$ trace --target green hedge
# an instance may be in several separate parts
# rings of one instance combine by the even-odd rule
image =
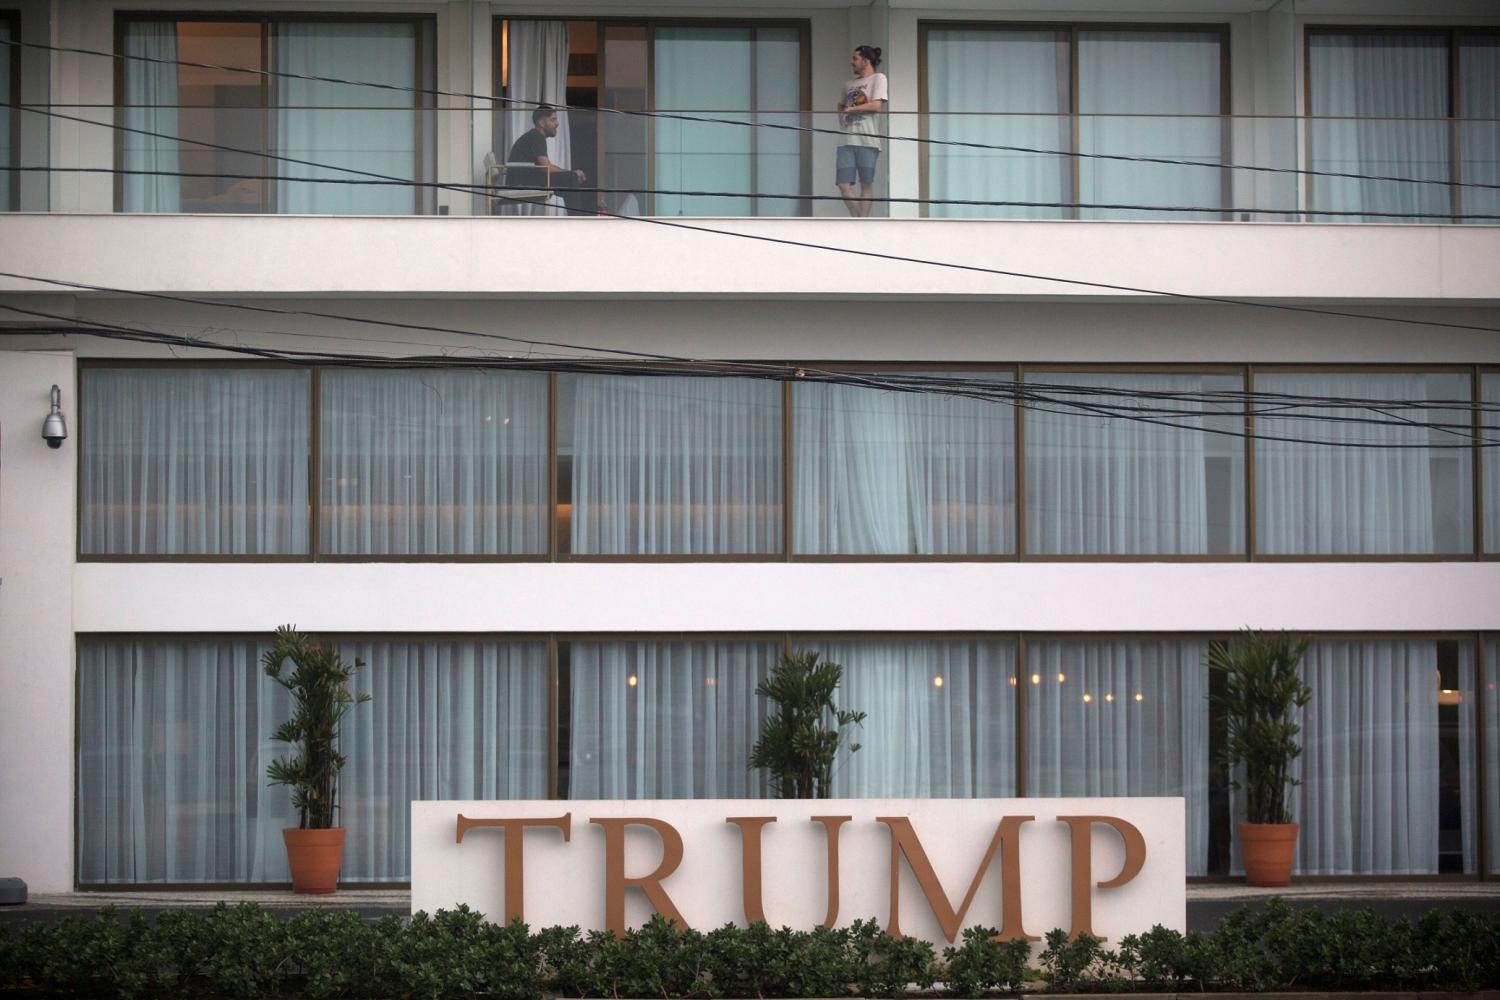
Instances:
[[[542,996],[700,998],[900,996],[913,988],[959,998],[1013,992],[1234,991],[1475,990],[1500,986],[1500,915],[1438,910],[1414,921],[1387,922],[1367,911],[1295,911],[1279,898],[1260,911],[1238,910],[1211,932],[1182,934],[1161,927],[1122,939],[1111,948],[1087,936],[1070,943],[1064,930],[1050,932],[1035,958],[1024,942],[995,943],[993,928],[973,928],[939,955],[925,940],[889,938],[873,919],[835,930],[796,931],[759,926],[678,932],[659,919],[619,940],[605,933],[555,927],[532,933],[523,924],[491,925],[467,909],[368,922],[349,911],[308,911],[286,920],[250,904],[156,914],[104,912],[0,931],[0,990],[14,994],[103,997],[396,997],[407,998],[493,997],[505,1000],[539,1000]]]

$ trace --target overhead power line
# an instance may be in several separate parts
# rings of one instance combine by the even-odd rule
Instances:
[[[881,204],[912,204],[926,206],[1008,207],[1228,215],[1293,215],[1366,218],[1500,220],[1500,214],[1412,212],[1216,206],[1157,205],[1121,203],[924,198],[881,196],[865,198],[860,199]],[[0,171],[27,173],[56,173],[241,180],[304,184],[430,188],[486,196],[525,189],[522,185],[498,188],[472,183],[368,178],[320,177],[224,171],[193,171],[96,167],[0,166]],[[747,200],[844,203],[843,195],[827,195],[688,189],[607,187],[581,185],[552,189],[556,194],[585,193],[693,198],[730,198]]]
[[[1337,447],[1377,449],[1437,449],[1500,446],[1500,441],[1475,433],[1474,420],[1414,419],[1403,412],[1500,414],[1500,405],[1468,399],[1426,399],[1400,400],[1310,396],[1242,390],[1142,389],[981,377],[978,373],[961,375],[849,371],[790,364],[715,362],[658,356],[669,363],[655,367],[586,358],[482,358],[441,355],[393,356],[327,351],[307,351],[211,341],[139,327],[77,320],[45,311],[0,304],[0,310],[55,321],[61,325],[41,328],[0,330],[0,335],[19,336],[51,335],[86,336],[236,354],[302,365],[413,369],[485,369],[620,375],[726,377],[836,385],[910,393],[936,394],[989,403],[1009,404],[1036,412],[1124,419],[1175,429],[1238,438]],[[1451,442],[1332,440],[1247,430],[1243,419],[1361,425],[1438,433],[1455,438]],[[1326,412],[1307,413],[1306,409],[1368,411],[1381,417],[1344,416]]]
[[[1500,190],[1500,184],[1322,170],[1159,157],[1117,153],[1089,152],[872,132],[871,138],[933,146],[1052,156],[1225,169],[1254,172]],[[0,44],[113,59],[182,66],[274,78],[292,79],[382,90],[406,94],[503,104],[525,110],[539,106],[537,102],[499,96],[432,88],[423,88],[345,78],[121,53],[77,47],[11,40],[0,40]],[[563,104],[547,105],[565,111],[776,130],[815,135],[845,136],[842,129],[717,117],[697,114]],[[411,107],[415,111],[472,111],[480,109],[426,109]],[[815,112],[788,111],[776,114],[810,114]]]

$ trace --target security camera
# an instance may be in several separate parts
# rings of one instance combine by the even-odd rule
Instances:
[[[67,430],[60,403],[61,397],[59,386],[53,385],[51,389],[51,411],[44,420],[42,431],[42,436],[50,449],[60,449],[67,437]]]

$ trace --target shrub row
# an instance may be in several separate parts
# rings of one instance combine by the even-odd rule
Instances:
[[[925,940],[890,938],[872,919],[834,930],[795,931],[764,926],[677,931],[659,918],[619,940],[607,933],[555,927],[532,933],[523,924],[491,925],[467,908],[368,922],[349,911],[308,911],[286,920],[268,914],[252,904],[123,916],[112,911],[26,926],[17,933],[0,929],[0,991],[23,994],[116,997],[492,998],[534,1000],[547,995],[582,997],[699,998],[900,996],[915,988],[963,998],[1022,991],[1028,984],[1045,992],[1367,990],[1479,989],[1500,987],[1500,915],[1437,910],[1415,921],[1388,922],[1367,911],[1296,911],[1277,899],[1261,911],[1237,910],[1210,933],[1180,933],[1160,927],[1121,939],[1112,949],[1087,935],[1071,942],[1062,930],[1049,933],[1035,955],[1025,942],[995,943],[993,928],[973,928],[940,955]]]

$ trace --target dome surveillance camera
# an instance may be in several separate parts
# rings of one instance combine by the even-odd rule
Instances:
[[[60,404],[60,388],[55,384],[51,389],[51,411],[44,420],[42,431],[42,436],[50,449],[60,449],[67,436],[67,431]]]

